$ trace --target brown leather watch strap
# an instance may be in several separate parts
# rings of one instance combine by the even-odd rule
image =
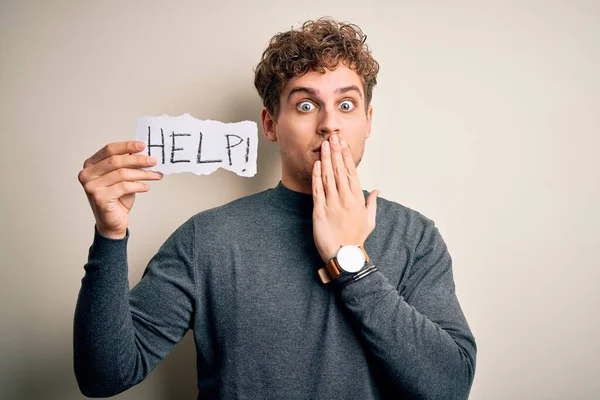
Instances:
[[[337,257],[333,257],[324,267],[318,270],[318,274],[322,283],[326,284],[334,280],[339,277],[342,272],[342,270],[337,261]],[[366,262],[370,262],[370,259],[366,252],[362,246],[358,246],[364,254]]]

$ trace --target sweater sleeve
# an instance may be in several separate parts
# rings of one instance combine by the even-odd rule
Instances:
[[[383,373],[385,382],[398,394],[420,399],[467,399],[474,378],[476,359],[476,343],[464,316],[455,293],[451,258],[440,233],[430,220],[425,229],[422,238],[415,251],[415,257],[406,277],[400,282],[399,288],[394,287],[381,272],[377,271],[354,283],[340,289],[340,297],[353,318],[363,345]]]
[[[165,242],[149,263],[139,283],[130,292],[128,278],[127,253],[126,249],[129,231],[124,239],[116,240],[103,237],[96,230],[93,243],[90,249],[74,315],[74,368],[77,381],[81,392],[88,397],[106,397],[120,393],[142,381],[182,338],[190,327],[194,308],[195,273],[193,260],[194,220],[189,220],[178,228]]]

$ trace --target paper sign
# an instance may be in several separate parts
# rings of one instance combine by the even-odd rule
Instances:
[[[158,163],[148,169],[166,174],[185,172],[190,172],[200,175],[207,175],[221,168],[234,172],[241,176],[250,177],[256,175],[257,147],[257,124],[252,121],[245,121],[234,123],[227,123],[211,120],[200,120],[193,117],[189,113],[176,117],[165,116],[151,117],[142,117],[138,119],[136,140],[146,142],[146,148],[138,154],[142,154],[156,157]]]

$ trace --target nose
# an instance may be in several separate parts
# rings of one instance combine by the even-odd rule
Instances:
[[[320,117],[319,122],[317,128],[317,132],[321,135],[325,135],[329,136],[333,134],[339,134],[340,130],[340,125],[335,111],[330,109],[323,108],[320,113]]]

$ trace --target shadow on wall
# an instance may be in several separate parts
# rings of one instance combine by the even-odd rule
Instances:
[[[1,390],[3,399],[26,400],[42,399],[55,400],[77,400],[86,398],[78,389],[73,370],[72,353],[60,355],[43,354],[36,359],[25,361],[21,360],[19,364],[20,370],[10,372],[15,376],[11,383],[12,391],[7,393],[4,388]],[[165,389],[162,393],[148,397],[149,388],[143,388],[146,381],[111,398],[118,399],[135,399],[139,398],[196,400],[197,396],[197,389],[195,361],[195,349],[191,331],[184,338],[157,368],[149,374],[146,380],[161,381],[157,384]],[[70,335],[65,330],[65,336]]]
[[[14,393],[3,393],[4,398],[12,398],[21,400],[38,399],[70,399],[83,398],[77,387],[73,371],[73,364],[71,354],[66,354],[62,357],[57,355],[50,357],[47,355],[40,355],[38,359],[24,360],[20,360],[18,364],[18,369],[13,371],[14,376],[14,380],[10,382],[13,386]]]
[[[155,372],[160,375],[160,379],[164,389],[164,399],[186,399],[195,400],[198,394],[196,368],[196,351],[193,336],[193,332],[189,331],[184,338],[165,359],[162,364],[158,366]]]

